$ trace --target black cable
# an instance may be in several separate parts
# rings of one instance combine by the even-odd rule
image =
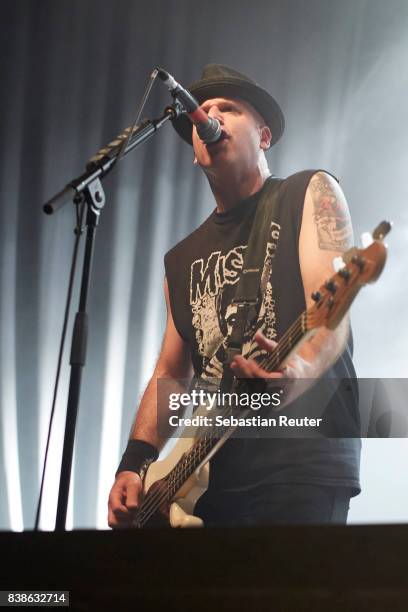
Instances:
[[[46,469],[50,443],[53,419],[54,419],[58,389],[62,364],[62,360],[64,349],[74,283],[80,240],[83,230],[83,219],[86,206],[84,199],[81,195],[75,197],[74,202],[76,206],[76,218],[75,239],[70,272],[64,317],[63,326],[61,337],[54,388],[52,405],[49,423],[42,475],[34,527],[34,531],[38,531],[45,478]]]
[[[132,125],[128,135],[127,139],[123,140],[122,144],[116,159],[115,163],[119,162],[123,155],[127,147],[134,132],[138,126],[142,113],[153,86],[159,73],[156,67],[149,77],[147,84],[138,108],[137,107],[135,118]]]

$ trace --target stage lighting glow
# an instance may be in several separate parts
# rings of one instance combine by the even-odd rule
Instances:
[[[122,414],[127,341],[129,333],[129,322],[131,299],[132,280],[134,272],[134,255],[137,221],[137,209],[134,203],[135,194],[122,189],[115,210],[115,233],[114,250],[112,256],[112,281],[109,294],[109,311],[108,336],[105,365],[104,401],[103,405],[98,487],[97,516],[96,520],[98,528],[107,528],[107,516],[106,503],[110,488],[112,484],[120,452],[121,412]]]
[[[15,236],[10,236],[10,240],[3,245],[3,266],[0,271],[1,276],[0,313],[0,320],[1,340],[0,344],[1,356],[0,360],[1,366],[0,404],[2,408],[1,415],[1,425],[4,468],[6,476],[6,486],[10,527],[14,531],[23,531],[22,500],[20,478],[20,468],[18,448],[17,406],[16,387],[16,373],[15,369],[16,359],[16,340],[15,336],[16,316],[16,296],[15,292],[16,272],[16,243]]]

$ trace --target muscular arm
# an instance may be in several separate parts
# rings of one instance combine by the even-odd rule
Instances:
[[[144,393],[131,431],[130,438],[140,439],[148,442],[160,450],[166,442],[166,438],[160,436],[157,430],[157,381],[161,378],[181,379],[190,377],[192,369],[189,348],[180,336],[175,327],[170,307],[167,281],[165,278],[164,289],[167,311],[167,322],[161,350],[155,369]]]
[[[310,307],[313,302],[311,296],[333,273],[332,261],[351,246],[353,238],[350,217],[344,194],[334,178],[323,172],[318,172],[311,178],[305,197],[299,243],[299,258],[306,305]],[[349,329],[348,317],[346,316],[334,331],[323,328],[318,329],[315,334],[298,348],[294,357],[289,359],[287,376],[314,379],[322,375],[335,361],[345,347]],[[269,373],[261,369],[255,361],[245,359],[241,356],[236,356],[231,366],[236,375],[243,377],[261,377],[268,378],[282,376],[282,373]],[[273,350],[276,343],[266,338],[258,331],[255,337],[259,345],[268,350]]]
[[[160,450],[166,441],[164,432],[158,430],[157,382],[159,378],[169,378],[180,379],[189,377],[192,370],[189,349],[176,330],[172,316],[169,300],[167,281],[165,280],[164,288],[167,308],[167,322],[161,351],[151,379],[143,395],[131,433],[130,438],[144,440]],[[125,470],[118,473],[109,495],[108,512],[108,523],[110,527],[115,528],[131,527],[133,523],[134,512],[137,508],[142,494],[142,482],[140,477],[136,472]],[[168,410],[168,402],[163,409]]]
[[[332,263],[334,258],[342,254],[352,245],[353,237],[350,215],[345,197],[337,181],[329,175],[323,172],[318,172],[312,177],[306,192],[299,243],[299,259],[307,308],[312,305],[311,295],[322,283],[333,275]],[[309,378],[316,378],[323,374],[334,362],[344,349],[347,339],[349,328],[348,316],[346,316],[334,331],[324,328],[320,328],[311,339],[305,342],[298,350],[298,355],[306,361]]]

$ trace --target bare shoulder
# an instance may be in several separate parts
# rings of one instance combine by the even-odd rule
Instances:
[[[353,239],[351,220],[346,200],[341,188],[334,177],[324,172],[317,172],[312,177],[306,190],[299,241],[299,260],[307,306],[311,304],[311,294],[319,288],[323,282],[333,274],[333,259],[341,255],[351,246]]]
[[[320,171],[313,175],[310,181],[306,192],[305,205],[305,213],[312,217],[317,234],[317,240],[319,248],[325,250],[344,252],[350,247],[353,241],[353,235],[350,215],[346,199],[342,190],[335,178],[325,172]]]

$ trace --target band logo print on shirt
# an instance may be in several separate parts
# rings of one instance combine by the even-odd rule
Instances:
[[[225,347],[226,339],[231,330],[236,312],[236,306],[231,303],[234,295],[234,285],[238,282],[247,245],[238,245],[223,255],[220,250],[214,251],[206,258],[197,259],[191,264],[190,287],[190,304],[192,312],[192,324],[194,328],[199,353],[203,358],[203,377],[221,377],[225,355]],[[272,221],[270,236],[267,246],[261,281],[262,302],[258,318],[245,333],[242,353],[252,358],[258,358],[263,352],[252,339],[256,331],[260,330],[270,339],[276,338],[276,317],[272,281],[272,263],[278,243],[281,226]]]

